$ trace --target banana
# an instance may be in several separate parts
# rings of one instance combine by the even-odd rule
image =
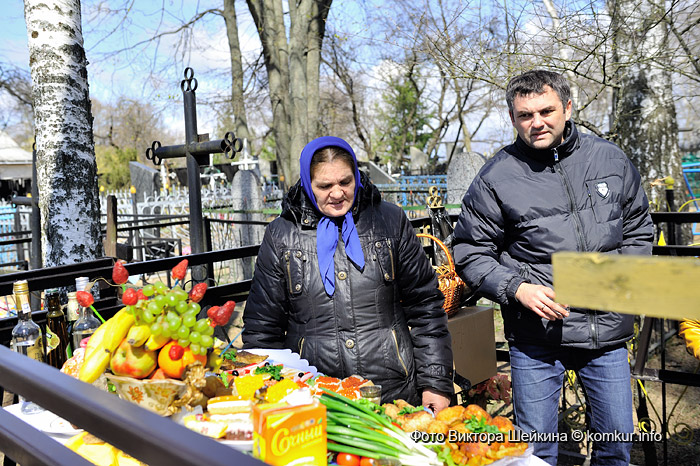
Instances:
[[[112,319],[110,319],[100,325],[97,330],[93,333],[88,341],[85,351],[84,356],[84,360],[88,358],[89,356],[99,344],[104,336],[104,333],[109,326]]]
[[[145,344],[151,334],[150,325],[148,324],[142,324],[140,325],[133,325],[129,330],[126,337],[128,343],[134,347],[139,347]]]
[[[148,339],[144,345],[145,350],[154,351],[162,347],[172,339],[169,337],[165,337],[161,335],[155,335],[151,334]]]
[[[111,354],[107,349],[98,347],[93,352],[90,358],[85,360],[80,370],[79,376],[79,380],[88,383],[94,382],[105,370],[109,364],[111,358]]]
[[[104,323],[105,328],[98,336],[95,340],[94,345],[90,352],[86,356],[82,367],[79,374],[79,379],[90,384],[104,372],[108,365],[112,355],[118,346],[125,337],[134,323],[134,315],[123,309],[114,314],[116,315]],[[93,341],[94,333],[89,342]]]

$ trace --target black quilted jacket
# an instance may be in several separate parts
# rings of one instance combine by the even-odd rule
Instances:
[[[552,287],[551,254],[558,251],[600,252],[614,254],[651,254],[653,229],[646,196],[641,186],[640,175],[625,155],[616,145],[595,136],[579,134],[574,124],[567,121],[566,139],[556,149],[533,150],[520,139],[503,149],[484,165],[463,199],[462,211],[455,230],[454,253],[457,270],[471,288],[502,305],[506,336],[512,342],[591,348],[600,348],[621,343],[632,337],[634,316],[586,309],[571,309],[569,317],[554,321],[544,320],[518,303],[514,293],[523,281]]]
[[[326,375],[340,377],[358,374],[382,386],[383,400],[404,399],[413,404],[420,404],[420,392],[425,388],[432,388],[446,394],[452,394],[452,354],[446,316],[442,306],[443,297],[437,287],[437,279],[405,214],[399,207],[382,201],[378,190],[362,174],[363,189],[359,191],[353,214],[366,262],[363,271],[358,270],[346,256],[341,238],[335,256],[335,291],[332,297],[327,296],[321,281],[316,252],[316,227],[320,217],[298,182],[290,191],[284,201],[282,214],[267,227],[258,256],[252,285],[245,309],[243,339],[245,347],[288,348],[299,354]]]

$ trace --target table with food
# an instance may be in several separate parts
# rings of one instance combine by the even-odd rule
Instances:
[[[113,276],[114,283],[123,287],[122,308],[95,331],[62,367],[61,371],[172,420],[200,434],[252,455],[271,465],[303,464],[314,465],[462,465],[543,464],[520,439],[511,421],[503,416],[492,416],[478,405],[452,406],[435,414],[421,406],[413,406],[402,400],[381,400],[381,387],[357,375],[340,379],[323,374],[291,350],[254,349],[240,350],[214,337],[214,327],[228,324],[235,307],[232,301],[208,308],[205,317],[199,317],[201,309],[199,303],[206,292],[206,285],[198,284],[188,293],[180,286],[188,263],[184,261],[171,272],[176,284],[171,288],[160,282],[142,287],[127,285],[122,264],[117,262]],[[91,434],[48,412],[23,416],[18,404],[6,408],[95,464],[102,465],[137,465],[142,463]],[[90,296],[81,295],[81,305],[91,306]]]

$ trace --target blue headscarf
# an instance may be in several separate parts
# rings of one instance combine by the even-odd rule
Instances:
[[[334,257],[338,241],[338,226],[328,217],[321,213],[322,217],[317,226],[317,251],[320,273],[327,295],[332,296],[335,290],[334,275]],[[330,146],[338,147],[347,151],[353,157],[355,181],[354,202],[357,202],[358,190],[362,187],[355,153],[348,143],[341,138],[329,136],[325,136],[313,140],[307,144],[301,152],[300,161],[300,171],[301,185],[316,209],[320,214],[315,196],[312,190],[310,170],[311,160],[315,152]],[[342,225],[342,236],[348,258],[361,269],[364,269],[365,261],[360,241],[352,215],[352,207],[344,217]]]

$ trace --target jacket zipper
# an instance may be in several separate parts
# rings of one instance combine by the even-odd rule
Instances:
[[[397,353],[398,358],[405,373],[406,377],[408,377],[409,376],[407,368],[400,354],[399,347],[397,339],[395,330],[392,329],[392,335],[394,340],[395,346]]]
[[[565,187],[569,201],[569,205],[575,224],[575,230],[578,248],[578,252],[586,252],[585,242],[582,231],[583,229],[579,215],[576,209],[575,201],[575,197],[572,190],[565,172],[559,163],[555,163],[554,167],[557,172],[560,176]],[[557,149],[553,149],[555,162],[559,160]]]
[[[391,270],[392,274],[391,275],[392,281],[395,277],[395,268],[393,258],[393,254],[391,246],[391,240],[387,238],[388,249],[390,257],[391,266]]]
[[[557,148],[553,149],[554,157],[554,167],[559,174],[566,189],[567,195],[569,199],[569,205],[575,224],[575,229],[578,251],[584,252],[586,251],[585,242],[582,231],[583,229],[579,215],[575,205],[575,197],[573,193],[564,169],[559,163],[559,158]],[[590,327],[592,340],[595,348],[598,348],[598,335],[595,320],[594,311],[587,310],[587,317]],[[586,188],[590,199],[590,192],[587,185]]]
[[[299,344],[299,356],[302,357],[303,349],[305,341],[305,337],[302,337]]]
[[[290,294],[291,296],[294,292],[292,288],[291,271],[290,258],[290,254],[288,250],[285,254],[286,265],[288,281],[288,285]]]

